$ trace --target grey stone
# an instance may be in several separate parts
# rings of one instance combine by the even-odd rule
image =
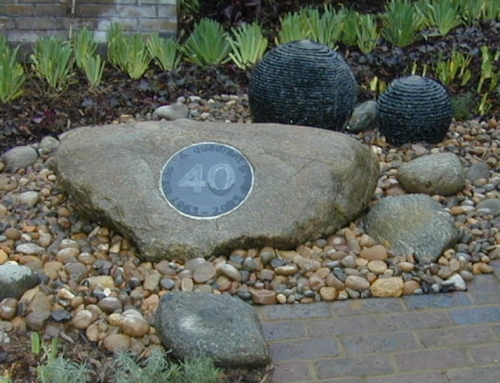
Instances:
[[[496,217],[500,215],[500,199],[496,198],[492,198],[490,199],[486,199],[480,202],[476,205],[476,211],[484,209],[488,209],[493,216]]]
[[[437,202],[429,196],[422,194],[411,194],[394,197],[386,197],[373,206],[364,219],[364,223],[367,234],[373,237],[380,243],[388,247],[394,255],[400,255],[404,256],[413,254],[420,265],[436,261],[444,250],[453,246],[458,238],[458,231],[450,214]]]
[[[162,296],[156,315],[156,328],[163,345],[172,351],[173,356],[182,360],[200,356],[213,358],[217,365],[228,367],[254,367],[266,365],[270,362],[269,350],[256,312],[249,304],[228,295],[217,295],[206,293],[170,292]]]
[[[28,267],[15,264],[7,263],[0,266],[0,300],[7,298],[14,298],[18,299],[28,290],[34,287],[40,283],[39,276]]]
[[[45,248],[42,247],[34,243],[22,243],[24,244],[17,245],[15,249],[16,251],[17,252],[28,255],[32,255],[39,254],[46,251]]]
[[[472,164],[467,171],[467,179],[473,184],[480,179],[488,179],[490,176],[490,168],[487,163],[483,162],[478,162],[473,164]]]
[[[59,141],[55,138],[51,136],[45,136],[41,141],[39,145],[39,153],[42,154],[49,154],[56,150],[59,144]]]
[[[379,173],[379,165],[376,157],[368,148],[347,135],[326,130],[307,127],[275,124],[203,123],[184,119],[173,122],[160,121],[75,129],[63,135],[56,155],[58,180],[79,213],[92,220],[110,225],[133,240],[144,258],[153,261],[178,258],[187,259],[215,254],[230,253],[233,249],[269,246],[281,248],[294,248],[307,240],[314,240],[334,232],[358,217],[368,205],[376,186]],[[255,175],[253,188],[247,200],[235,211],[214,219],[193,219],[177,213],[165,200],[160,190],[160,177],[166,161],[181,149],[196,143],[214,141],[234,146],[244,154],[252,165]]]
[[[182,103],[176,103],[172,104],[158,107],[153,113],[153,115],[161,119],[164,119],[172,121],[174,120],[186,118],[188,117],[189,111],[186,105]]]
[[[39,197],[39,193],[35,191],[27,191],[22,193],[17,196],[18,202],[21,204],[26,205],[29,207],[34,207],[38,201]]]
[[[373,100],[369,100],[357,106],[354,110],[348,122],[347,129],[349,132],[356,133],[375,129],[377,122],[376,114],[377,106],[377,102]]]
[[[410,193],[422,193],[432,195],[436,194],[446,196],[454,194],[461,191],[465,185],[466,179],[464,170],[458,156],[452,153],[437,153],[422,156],[402,165],[398,171],[398,179],[402,186]]]
[[[16,172],[19,169],[25,168],[32,165],[37,161],[38,157],[38,153],[33,147],[29,146],[19,146],[11,149],[2,154],[1,159],[5,164],[8,171]]]

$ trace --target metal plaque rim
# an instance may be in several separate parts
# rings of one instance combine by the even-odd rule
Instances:
[[[191,144],[182,148],[178,150],[173,154],[169,157],[162,167],[160,174],[159,181],[159,189],[162,196],[169,206],[179,214],[188,218],[198,220],[212,220],[217,219],[233,212],[243,205],[253,191],[254,181],[254,171],[253,167],[251,163],[248,159],[240,150],[229,144],[212,141],[204,141]],[[162,183],[164,171],[167,166],[172,159],[176,156],[183,151],[195,146],[202,145],[206,144],[211,144],[223,146],[227,147],[241,155],[247,163],[250,170],[251,178],[250,187],[246,195],[239,204],[232,209],[228,211],[215,216],[195,216],[187,214],[181,211],[176,207],[172,204],[166,196],[163,190]]]

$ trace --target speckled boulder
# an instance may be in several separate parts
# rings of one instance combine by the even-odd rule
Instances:
[[[357,96],[357,87],[354,75],[342,56],[337,52],[325,45],[307,40],[300,40],[281,45],[269,51],[264,57],[254,68],[249,86],[249,105],[254,122],[268,122],[310,126],[338,131],[343,130],[356,104]]]
[[[396,145],[418,142],[439,143],[445,138],[452,119],[452,105],[447,90],[438,82],[429,78],[414,75],[394,80],[385,92],[380,96],[377,106],[377,112],[378,124],[381,132],[389,143]]]

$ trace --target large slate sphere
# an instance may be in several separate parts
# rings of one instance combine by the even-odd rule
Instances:
[[[438,82],[429,78],[413,75],[394,80],[387,89],[379,98],[377,105],[377,116],[379,129],[389,143],[397,145],[416,142],[439,143],[444,139],[452,121],[452,105],[447,90]]]
[[[344,128],[354,108],[357,98],[357,86],[353,73],[341,55],[325,45],[307,40],[300,40],[281,45],[269,51],[254,68],[249,86],[249,103],[253,122],[274,123],[301,125],[340,131]]]

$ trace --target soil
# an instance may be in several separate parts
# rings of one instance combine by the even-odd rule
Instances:
[[[16,146],[34,143],[48,135],[56,136],[65,131],[79,126],[109,124],[126,114],[143,120],[158,107],[173,102],[180,96],[196,95],[206,98],[219,94],[246,94],[251,73],[240,70],[233,65],[203,68],[184,63],[174,71],[162,72],[153,67],[141,80],[134,80],[108,66],[101,86],[97,89],[90,89],[81,73],[76,75],[72,84],[61,93],[48,92],[42,80],[31,78],[27,81],[24,94],[13,102],[0,108],[0,154]],[[500,23],[488,22],[472,27],[460,27],[444,38],[428,38],[403,49],[389,46],[382,41],[375,51],[366,55],[354,48],[339,47],[339,51],[344,54],[359,83],[366,87],[371,79],[376,76],[387,82],[408,73],[414,61],[421,63],[433,63],[441,55],[448,58],[453,48],[474,55],[472,72],[474,77],[466,87],[454,83],[449,89],[452,98],[470,92],[475,103],[479,96],[474,93],[481,72],[480,46],[487,45],[495,51],[500,51]],[[0,346],[0,365],[4,375],[12,377],[13,382],[35,382],[36,370],[40,357],[33,354],[28,336],[9,332],[11,339],[9,345]],[[110,381],[113,369],[113,357],[76,334],[72,334],[72,342],[63,340],[61,354],[74,361],[87,361],[94,372],[91,381],[100,382]],[[269,27],[274,28],[283,12],[294,10],[300,5],[324,3],[312,0],[308,2],[288,0],[279,2],[265,2],[257,15]],[[212,1],[202,2],[205,6],[200,13],[218,18],[227,25],[257,17],[255,13],[242,14],[238,19],[223,16],[228,4],[251,4],[251,1]],[[226,373],[224,382],[265,382],[269,380],[269,372],[265,370],[257,371],[231,371]],[[356,10],[371,13],[381,11],[384,2],[376,0],[343,2],[348,6],[351,2]],[[497,116],[500,112],[500,102],[492,95],[492,108],[486,117]],[[180,24],[187,31],[197,17],[180,16]],[[376,97],[374,93],[365,90],[360,90],[360,101]],[[470,110],[469,116],[474,117],[474,111]],[[500,69],[496,62],[496,73]]]

